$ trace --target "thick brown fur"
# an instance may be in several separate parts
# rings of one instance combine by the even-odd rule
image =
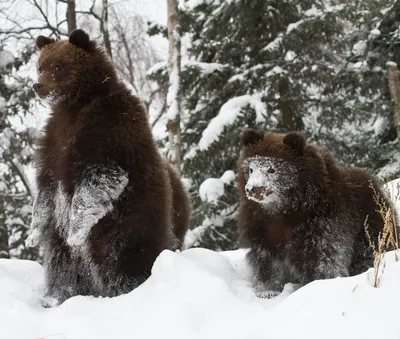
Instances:
[[[150,276],[152,266],[157,256],[165,249],[180,248],[188,226],[190,203],[178,175],[161,157],[152,136],[145,107],[138,98],[134,96],[118,78],[113,64],[105,52],[80,29],[71,34],[70,40],[55,41],[42,37],[38,37],[37,44],[40,49],[38,64],[39,80],[34,87],[41,98],[50,98],[51,112],[37,151],[37,179],[39,194],[34,207],[34,215],[42,215],[32,225],[32,229],[39,232],[39,242],[44,251],[47,282],[47,294],[61,302],[69,297],[79,294],[111,296],[129,292]],[[71,204],[84,179],[95,189],[102,175],[106,183],[115,174],[117,185],[127,179],[127,184],[120,194],[111,191],[116,197],[104,203],[108,210],[91,228],[84,243],[73,246],[67,236],[71,230],[69,215]],[[101,190],[95,193],[103,198]],[[62,203],[58,199],[62,194]]]
[[[383,221],[374,198],[374,190],[380,195],[383,202],[388,206],[385,195],[376,179],[366,171],[358,168],[346,168],[337,164],[330,154],[316,146],[308,145],[302,135],[296,133],[280,134],[246,130],[242,136],[243,146],[238,163],[238,185],[240,196],[240,204],[238,216],[238,227],[243,245],[250,248],[247,258],[254,271],[257,288],[261,290],[278,291],[288,282],[305,284],[313,280],[360,274],[373,265],[373,256],[364,229],[364,223],[367,217],[372,238],[376,241],[378,234],[383,229]],[[260,170],[265,179],[264,187],[256,187],[248,185],[255,170]],[[264,199],[262,204],[258,201],[260,197]],[[277,198],[268,198],[275,193]],[[256,168],[254,164],[262,166]]]
[[[174,189],[172,190],[173,208],[172,221],[173,219],[173,229],[176,241],[175,248],[182,249],[184,242],[184,238],[188,229],[189,221],[190,223],[191,203],[189,197],[183,184],[180,177],[175,168],[168,164],[168,173],[170,180],[171,185]]]

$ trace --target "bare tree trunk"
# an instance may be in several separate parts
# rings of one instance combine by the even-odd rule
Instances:
[[[67,16],[68,30],[68,34],[72,34],[70,33],[77,28],[76,23],[76,17],[75,4],[75,0],[67,0]]]
[[[170,86],[168,91],[167,102],[168,111],[167,114],[168,119],[167,123],[167,127],[169,135],[170,160],[177,168],[180,172],[181,162],[181,137],[180,122],[182,103],[181,74],[181,43],[179,18],[178,9],[178,0],[167,0],[168,10],[168,27],[169,49],[169,82]]]
[[[279,84],[279,90],[280,96],[279,103],[279,107],[282,114],[282,127],[287,131],[293,131],[297,129],[296,113],[295,108],[290,100],[290,96],[289,81],[287,78],[282,78]]]
[[[100,25],[100,30],[102,34],[104,41],[104,45],[107,52],[110,57],[112,58],[112,53],[111,44],[108,26],[108,14],[109,9],[108,0],[102,0],[101,17],[98,13],[94,8],[97,1],[93,1],[92,5],[89,11],[90,15],[91,14],[99,21]]]
[[[111,58],[112,60],[112,52],[110,38],[108,27],[108,0],[103,0],[103,6],[102,19],[100,23],[100,29],[103,35],[104,43],[107,52]]]
[[[400,143],[400,85],[399,81],[398,74],[397,64],[393,62],[387,62],[387,72],[389,87],[391,96],[391,100],[393,105],[394,120],[396,128],[398,140]]]

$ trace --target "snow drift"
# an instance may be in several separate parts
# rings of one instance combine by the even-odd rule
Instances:
[[[73,297],[58,307],[45,309],[40,306],[40,299],[43,292],[43,269],[38,263],[19,260],[0,260],[0,318],[1,338],[8,339],[48,338],[57,339],[163,338],[185,339],[260,338],[349,338],[353,339],[400,338],[400,326],[397,311],[400,300],[400,263],[395,261],[393,251],[387,255],[387,265],[379,288],[372,287],[373,269],[359,276],[313,282],[295,291],[295,286],[288,284],[280,295],[272,299],[260,299],[255,296],[249,280],[250,273],[244,258],[245,250],[218,253],[203,249],[190,249],[179,253],[164,251],[158,258],[153,266],[152,275],[145,283],[130,293],[113,298]]]

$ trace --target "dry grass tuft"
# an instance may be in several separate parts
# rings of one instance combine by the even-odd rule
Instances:
[[[389,207],[385,200],[371,183],[370,186],[374,193],[374,198],[377,205],[377,211],[381,216],[384,221],[383,229],[380,231],[376,243],[374,241],[370,233],[368,223],[368,215],[364,223],[365,231],[371,248],[374,254],[374,287],[379,287],[386,265],[385,259],[384,258],[387,251],[395,249],[395,259],[398,261],[397,251],[399,248],[398,232],[396,222],[395,208],[394,203],[400,195],[400,188],[397,186],[396,196],[391,198]],[[394,191],[393,189],[389,193],[392,195]]]

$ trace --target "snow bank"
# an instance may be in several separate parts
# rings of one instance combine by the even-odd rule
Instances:
[[[147,281],[131,293],[114,298],[73,297],[57,308],[43,309],[38,303],[43,290],[43,270],[39,264],[27,261],[9,260],[0,260],[0,323],[2,338],[13,339],[43,338],[70,339],[151,338],[198,339],[289,338],[329,338],[354,339],[399,338],[400,332],[397,310],[400,299],[400,262],[395,262],[393,253],[389,253],[386,268],[379,288],[373,288],[371,284],[373,270],[355,277],[316,281],[294,292],[293,285],[287,284],[283,293],[273,299],[258,299],[254,294],[249,281],[250,272],[244,260],[245,250],[218,253],[203,249],[191,249],[178,253],[164,251],[158,258],[153,266],[152,275]]]

